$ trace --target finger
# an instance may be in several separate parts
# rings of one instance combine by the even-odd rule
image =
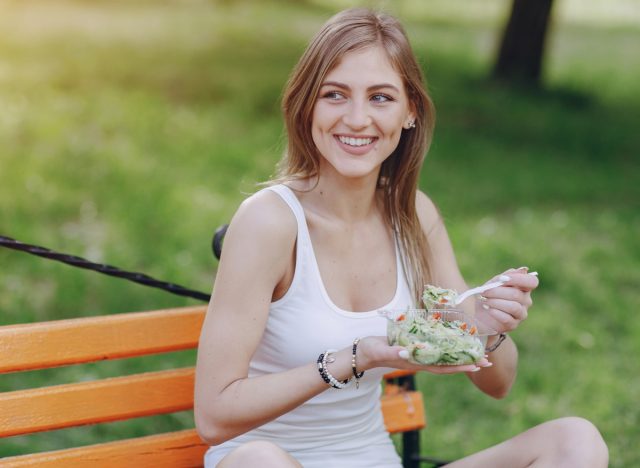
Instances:
[[[499,299],[517,302],[521,304],[525,302],[525,298],[527,293],[523,291],[516,287],[506,286],[500,286],[502,287],[497,287],[484,292],[483,296],[488,299]]]
[[[452,374],[464,372],[477,372],[482,368],[474,364],[468,365],[442,366],[429,366],[422,369],[431,373],[438,374]]]
[[[538,276],[518,271],[513,272],[505,272],[504,275],[509,277],[509,280],[505,282],[505,286],[511,286],[528,292],[538,287],[539,281]]]
[[[526,310],[533,304],[530,291],[523,291],[517,288],[506,286],[508,287],[495,288],[495,290],[487,291],[480,299],[480,301],[486,303],[490,299],[495,300],[512,301],[522,305]],[[502,308],[496,303],[495,307],[499,309]],[[502,309],[507,311],[510,309]]]
[[[521,320],[516,319],[510,314],[498,309],[491,308],[487,310],[487,314],[492,318],[496,325],[492,328],[499,332],[507,332],[513,330],[517,327]]]
[[[516,268],[512,268],[508,269],[505,273],[507,274],[512,273],[525,273],[525,274],[529,272],[529,267],[527,266],[523,266]]]
[[[484,368],[485,367],[490,367],[494,364],[488,360],[486,355],[474,364],[476,364],[476,366]]]
[[[486,318],[482,321],[488,329],[495,331],[496,334],[502,333],[506,333],[514,329],[510,325],[506,326],[500,321],[495,318],[491,313],[488,313]]]
[[[464,372],[475,372],[479,370],[479,368],[490,367],[494,364],[485,357],[483,357],[473,364],[463,365],[452,365],[448,366],[444,365],[434,365],[426,366],[407,362],[408,365],[402,365],[402,368],[407,368],[419,371],[426,371],[438,374],[444,374]],[[403,348],[398,352],[398,356],[403,360],[409,361],[410,355],[409,351]]]
[[[528,266],[523,266],[522,267],[514,268],[509,269],[508,272],[513,273],[522,273],[527,274],[533,276],[538,276],[538,272],[536,271],[530,271]]]
[[[515,319],[519,321],[526,319],[528,314],[527,309],[524,305],[518,302],[500,299],[489,299],[482,304],[483,309],[488,310],[493,309],[511,315]]]

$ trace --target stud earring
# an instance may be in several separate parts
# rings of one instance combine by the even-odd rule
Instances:
[[[406,128],[411,129],[412,129],[416,127],[415,121],[413,120],[408,123],[408,127]]]

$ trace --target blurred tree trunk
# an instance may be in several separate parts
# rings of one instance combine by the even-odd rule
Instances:
[[[493,72],[493,76],[500,80],[536,86],[540,84],[542,66],[542,62],[546,36],[550,19],[553,0],[513,0],[511,14],[504,31],[500,48]]]

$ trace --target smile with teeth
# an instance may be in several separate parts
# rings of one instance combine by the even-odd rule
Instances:
[[[357,138],[342,136],[337,136],[338,140],[342,143],[351,146],[358,147],[367,145],[371,144],[375,139],[370,137],[366,138]]]

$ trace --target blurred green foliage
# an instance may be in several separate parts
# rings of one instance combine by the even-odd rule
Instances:
[[[487,81],[501,27],[510,5],[507,1],[409,1],[369,3],[397,14],[404,22],[424,69],[439,113],[436,134],[420,183],[442,209],[463,271],[470,285],[480,283],[502,270],[526,264],[539,272],[541,282],[529,320],[513,334],[521,350],[519,378],[510,397],[492,402],[458,377],[420,376],[430,427],[422,433],[425,452],[445,458],[459,457],[505,439],[539,422],[566,415],[586,416],[600,428],[611,449],[611,467],[638,466],[640,373],[635,358],[640,352],[640,323],[634,314],[640,307],[640,165],[638,160],[640,116],[640,57],[637,53],[640,11],[632,1],[558,1],[548,47],[544,92],[505,88]],[[209,247],[214,228],[229,220],[242,198],[270,175],[284,145],[278,104],[283,84],[312,32],[332,13],[353,2],[107,0],[0,1],[0,234],[138,271],[204,291],[210,290],[216,266]],[[193,301],[7,250],[0,250],[0,324],[17,323],[186,305]],[[58,448],[191,425],[193,416],[186,414],[1,440],[0,455]],[[152,359],[137,359],[1,377],[0,391],[193,363],[193,352]]]

